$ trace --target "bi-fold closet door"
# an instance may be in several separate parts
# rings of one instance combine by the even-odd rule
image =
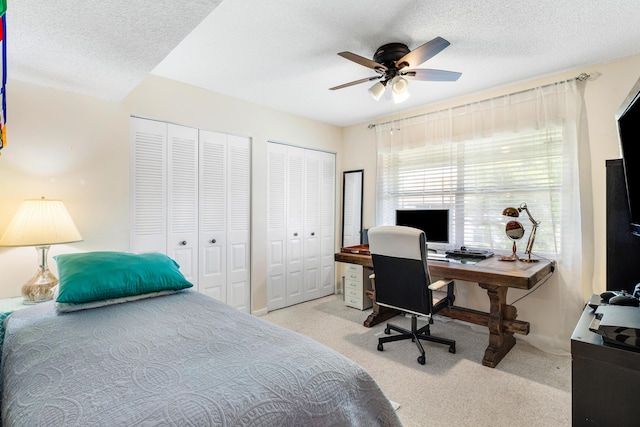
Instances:
[[[199,290],[246,312],[250,312],[250,152],[250,142],[249,138],[208,131],[199,130],[199,232]]]
[[[159,251],[175,259],[184,275],[200,291],[246,312],[250,312],[250,139],[145,119],[131,117],[131,128],[130,251],[135,252]]]
[[[335,154],[276,143],[268,143],[268,197],[267,222],[268,226],[267,273],[268,310],[273,310],[328,295],[333,293],[335,288],[334,260],[335,194]]]

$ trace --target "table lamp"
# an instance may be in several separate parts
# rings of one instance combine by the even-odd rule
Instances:
[[[38,253],[40,264],[36,273],[22,288],[22,294],[25,304],[32,304],[53,299],[52,288],[58,283],[58,279],[51,273],[47,265],[47,254],[51,244],[63,244],[81,241],[82,237],[61,200],[42,199],[24,200],[0,239],[0,246],[35,246]]]
[[[509,217],[519,217],[519,212],[525,211],[528,217],[532,224],[532,228],[527,244],[525,251],[525,254],[528,255],[528,258],[520,258],[521,261],[526,262],[537,262],[540,260],[531,258],[531,254],[536,234],[537,228],[541,222],[535,220],[532,216],[528,208],[526,203],[523,202],[518,208],[510,207],[505,208],[502,215]],[[510,221],[507,226],[506,230],[507,234],[511,239],[510,234],[509,224],[516,221]],[[513,256],[515,257],[515,240],[513,253],[514,252]]]

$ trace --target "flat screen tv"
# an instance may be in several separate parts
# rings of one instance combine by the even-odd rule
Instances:
[[[629,206],[631,232],[636,236],[640,236],[640,80],[638,80],[616,115],[624,169],[625,181]]]
[[[449,244],[449,209],[419,209],[407,210],[403,209],[401,210],[396,210],[396,225],[407,226],[420,229],[424,231],[426,235],[426,239],[428,243]]]

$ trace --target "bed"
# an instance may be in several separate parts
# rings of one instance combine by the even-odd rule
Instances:
[[[312,339],[244,313],[198,292],[186,288],[147,292],[143,294],[66,304],[77,306],[70,310],[63,303],[51,301],[15,312],[5,320],[5,335],[2,351],[2,421],[4,426],[176,425],[227,426],[397,426],[401,424],[390,403],[371,376],[354,362]],[[63,292],[64,273],[60,270],[60,296]]]

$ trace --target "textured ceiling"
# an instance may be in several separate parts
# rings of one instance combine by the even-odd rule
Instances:
[[[482,90],[640,53],[640,0],[540,0],[533,2],[494,0],[467,0],[459,3],[448,0],[308,0],[140,1],[68,1],[26,0],[8,4],[8,77],[111,99],[122,99],[148,72],[277,109],[342,126]],[[370,59],[378,46],[399,41],[413,49],[437,36],[447,39],[452,44],[420,67],[460,71],[463,76],[456,82],[410,82],[411,98],[399,105],[384,97],[378,103],[367,94],[368,83],[330,92],[329,87],[375,75],[371,70],[336,55],[345,50]]]
[[[7,72],[9,78],[113,100],[121,100],[201,22],[222,1],[198,0],[112,0],[108,1],[88,0],[9,0],[7,10]]]

